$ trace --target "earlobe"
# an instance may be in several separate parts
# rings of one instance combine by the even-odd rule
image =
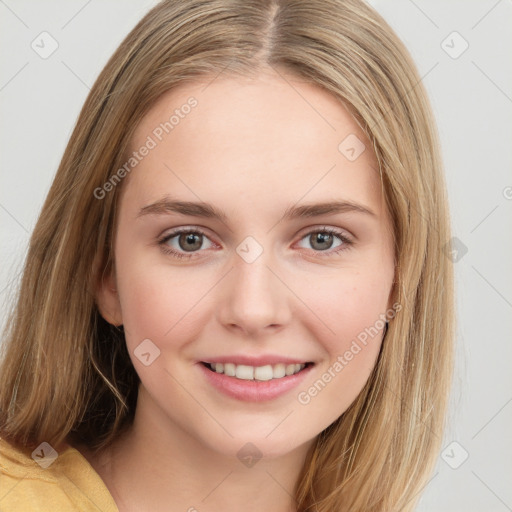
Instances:
[[[396,306],[398,303],[398,290],[397,288],[399,284],[396,275],[396,268],[395,270],[395,274],[389,293],[388,297],[387,312],[392,311],[396,314],[395,310]]]
[[[382,340],[383,342],[388,332],[389,326],[389,321],[386,321],[385,324],[383,331]]]
[[[121,309],[114,271],[113,270],[106,275],[104,275],[99,278],[96,293],[96,300],[100,314],[107,322],[113,325],[118,326],[123,324]]]

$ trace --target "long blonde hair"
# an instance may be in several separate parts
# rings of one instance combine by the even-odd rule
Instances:
[[[78,439],[96,450],[108,446],[133,420],[139,380],[128,356],[123,333],[101,318],[95,300],[96,283],[112,268],[116,207],[122,183],[100,201],[94,194],[122,164],[133,130],[159,97],[181,83],[223,72],[250,76],[267,66],[285,70],[324,88],[345,104],[371,141],[378,160],[385,199],[393,220],[396,257],[394,299],[403,308],[390,323],[377,364],[363,391],[345,413],[318,436],[307,457],[295,491],[297,510],[324,512],[338,510],[391,512],[412,510],[431,473],[440,447],[452,369],[454,328],[452,264],[443,249],[450,238],[449,214],[437,133],[426,94],[409,53],[382,17],[361,0],[168,0],[151,9],[122,42],[97,79],[83,107],[31,238],[18,297],[6,327],[0,373],[0,436],[17,444],[34,446],[45,440],[55,446],[67,439]]]

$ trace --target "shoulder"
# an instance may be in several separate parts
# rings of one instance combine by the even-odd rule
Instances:
[[[40,478],[46,481],[51,482],[55,480],[52,471],[42,471],[44,466],[49,467],[54,460],[54,451],[47,443],[43,443],[38,450],[32,450],[27,447],[20,447],[11,443],[0,437],[0,472],[4,476],[21,479],[28,478]]]
[[[117,512],[117,508],[111,496],[98,475],[83,456],[73,447],[66,445],[57,451],[48,443],[42,443],[34,449],[17,446],[0,437],[0,479],[2,483],[0,487],[0,511],[9,512],[29,510],[35,512],[83,511],[102,510],[110,512]]]

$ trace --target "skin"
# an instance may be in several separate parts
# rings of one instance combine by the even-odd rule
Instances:
[[[350,347],[355,338],[391,307],[390,295],[394,276],[394,255],[390,217],[383,200],[377,162],[369,141],[340,102],[322,89],[289,75],[286,80],[271,69],[252,79],[226,76],[180,87],[162,96],[137,127],[130,149],[139,149],[156,127],[193,95],[199,103],[133,170],[122,184],[115,247],[115,270],[98,289],[99,310],[108,322],[124,325],[128,349],[141,383],[133,428],[100,456],[92,456],[85,447],[79,447],[106,483],[121,511],[295,511],[293,492],[308,450],[319,433],[337,419],[358,396],[375,364],[382,341],[382,330],[306,405],[297,400],[298,393],[311,387]],[[224,396],[209,385],[199,369],[197,361],[236,353],[288,355],[316,363],[301,386],[272,401],[251,403]],[[139,210],[167,195],[185,201],[205,201],[226,212],[227,222],[173,213],[137,217]],[[375,215],[348,212],[291,220],[281,220],[286,207],[330,200],[349,200],[371,209]],[[163,252],[157,240],[176,227],[200,228],[207,234],[191,254],[176,235],[167,245],[193,258],[180,260]],[[341,242],[336,236],[322,251],[313,241],[324,226],[336,229],[354,242],[336,255]],[[349,134],[355,134],[367,148],[355,161],[349,161],[337,148]],[[133,353],[143,339],[149,339],[161,350],[160,356],[146,367]],[[250,235],[263,247],[263,254],[248,264],[235,250]],[[236,454],[249,441],[264,455],[254,466],[246,467]]]

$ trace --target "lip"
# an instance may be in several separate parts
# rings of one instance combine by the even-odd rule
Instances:
[[[293,375],[267,381],[245,380],[227,376],[225,374],[217,373],[207,368],[205,364],[200,362],[196,365],[206,378],[207,382],[213,386],[217,390],[230,397],[241,401],[250,402],[261,402],[273,400],[285,394],[290,391],[301,383],[313,368],[314,364],[308,365],[298,373]],[[225,358],[214,358],[217,360],[207,362],[235,362],[231,359]],[[257,365],[253,363],[249,365],[256,366],[263,366],[259,361]],[[278,362],[284,362],[284,358],[280,358]],[[289,364],[291,364],[296,360],[290,360]]]
[[[314,361],[303,359],[292,358],[284,356],[274,355],[249,356],[245,354],[243,355],[237,355],[208,358],[202,359],[201,362],[214,363],[231,363],[256,367],[260,366],[281,364],[303,364]]]

